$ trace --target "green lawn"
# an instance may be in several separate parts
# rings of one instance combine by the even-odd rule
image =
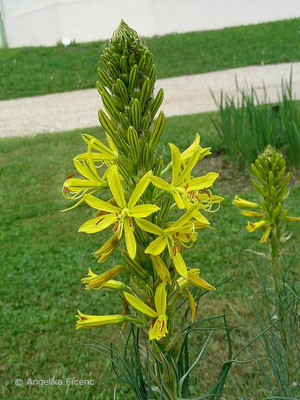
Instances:
[[[78,131],[39,135],[32,137],[4,139],[0,140],[1,212],[0,218],[1,266],[1,303],[3,311],[0,326],[2,334],[1,347],[0,381],[2,398],[25,399],[98,399],[111,400],[114,386],[117,382],[112,373],[109,363],[98,354],[78,344],[87,337],[118,345],[120,338],[118,329],[110,327],[88,331],[75,331],[75,315],[78,308],[89,314],[116,313],[122,310],[117,296],[110,291],[88,292],[84,290],[80,281],[89,266],[97,273],[115,264],[120,258],[118,251],[102,266],[97,265],[91,254],[109,236],[109,232],[93,235],[78,234],[76,229],[92,215],[90,209],[82,207],[61,215],[60,210],[70,204],[60,196],[61,186],[66,176],[73,172],[72,157],[84,150],[85,146]],[[258,244],[259,234],[248,234],[244,228],[246,221],[231,204],[236,189],[241,194],[246,192],[249,199],[255,199],[254,194],[247,184],[248,178],[231,171],[221,157],[210,157],[211,161],[199,163],[199,173],[215,169],[222,175],[213,192],[224,196],[225,200],[219,212],[208,216],[215,229],[200,232],[198,240],[192,251],[186,252],[186,261],[189,266],[200,267],[202,276],[212,283],[218,283],[231,274],[236,276],[216,292],[205,295],[201,309],[202,316],[222,314],[223,310],[232,311],[232,307],[239,312],[249,329],[251,317],[245,294],[252,294],[257,288],[257,281],[252,271],[252,264],[256,262],[255,256],[242,250],[249,248],[262,250],[263,245]],[[164,157],[168,157],[168,141],[173,141],[182,149],[191,142],[196,131],[201,134],[203,146],[212,145],[214,151],[218,150],[219,143],[210,120],[210,114],[168,118],[160,149],[167,149]],[[95,379],[95,386],[85,386],[15,387],[14,382],[16,377],[44,379],[54,376],[58,378]],[[209,363],[204,367],[203,380],[209,377],[215,368],[215,361],[225,356],[218,335],[212,345]],[[300,232],[300,224],[292,223],[294,235],[287,245],[291,250],[288,261],[292,263],[293,270],[299,272],[299,255],[296,251]],[[300,186],[294,186],[288,202],[292,215],[300,215]],[[231,370],[235,376],[242,377],[246,386],[249,379],[242,364]],[[229,380],[226,399],[231,400],[238,398],[238,394],[233,384]],[[104,134],[100,127],[84,130],[103,140]],[[124,388],[119,386],[118,399],[131,399]],[[235,316],[230,322],[235,328],[240,322]],[[254,337],[251,330],[248,337]]]
[[[155,62],[159,72],[159,78],[177,76],[252,65],[270,64],[300,60],[300,18],[247,26],[243,26],[209,31],[178,34],[171,34],[160,37],[154,37],[146,40],[149,47],[155,56]],[[104,42],[92,42],[81,44],[73,44],[65,48],[64,46],[8,49],[0,49],[0,99],[6,99],[94,87],[97,79],[97,68],[99,58]]]

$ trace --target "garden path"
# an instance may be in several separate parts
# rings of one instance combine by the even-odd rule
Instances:
[[[293,71],[293,90],[296,98],[300,100],[300,62],[261,66],[254,66],[164,79],[158,80],[156,88],[164,87],[165,93],[165,99],[161,108],[167,116],[190,114],[217,110],[217,108],[210,92],[211,89],[218,101],[220,97],[221,90],[230,95],[236,94],[236,80],[240,88],[252,85],[260,96],[263,97],[263,82],[267,90],[269,100],[273,102],[277,101],[282,79],[289,80],[291,67]],[[0,101],[0,137],[32,135],[37,133],[50,132],[57,132],[89,127],[98,125],[97,110],[103,107],[100,96],[95,88],[33,97]]]

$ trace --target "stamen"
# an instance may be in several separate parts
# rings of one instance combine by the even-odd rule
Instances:
[[[192,200],[194,196],[194,191],[192,191],[189,193],[191,198]]]
[[[180,253],[182,250],[182,245],[180,242],[177,244],[177,248]]]
[[[119,224],[117,222],[112,229],[113,232],[116,232],[118,228]]]
[[[190,240],[191,238],[192,237],[188,234],[186,234],[187,239]]]
[[[176,257],[176,246],[173,246],[172,252],[174,257],[175,255]]]
[[[159,330],[161,333],[164,327],[165,321],[161,321],[160,327]]]
[[[66,180],[71,178],[76,175],[74,174],[74,172],[73,174],[69,174],[65,179]]]
[[[211,192],[206,188],[204,188],[205,191],[209,198],[210,196],[211,198]]]
[[[198,202],[202,203],[202,201],[198,195],[195,196],[198,201]]]
[[[186,191],[188,189],[189,185],[187,182],[184,188],[185,188]]]
[[[176,234],[177,238],[179,236],[179,232],[177,230]]]
[[[128,218],[129,222],[129,226],[132,227],[133,225],[132,218],[130,217]]]

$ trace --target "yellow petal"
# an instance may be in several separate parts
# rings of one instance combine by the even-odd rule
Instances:
[[[170,148],[171,152],[172,168],[172,183],[176,181],[180,172],[181,162],[181,155],[179,150],[178,147],[171,143],[169,143]]]
[[[91,195],[86,194],[84,195],[83,196],[84,200],[89,206],[98,210],[99,210],[111,213],[119,212],[120,210],[119,208],[115,206],[108,202],[106,202],[96,197]]]
[[[117,167],[118,166],[114,165],[109,168],[107,175],[107,178],[110,189],[113,196],[116,202],[120,208],[126,208],[126,203],[123,191],[123,187],[122,187]]]
[[[259,212],[244,210],[242,210],[241,213],[243,216],[250,217],[263,217],[263,214]]]
[[[171,257],[177,272],[178,272],[178,274],[187,279],[188,277],[188,275],[186,265],[184,260],[180,252],[178,251],[176,251],[176,255],[175,256],[170,254]]]
[[[200,137],[198,133],[196,133],[196,136],[194,141],[181,155],[182,160],[186,161],[187,160],[191,158],[191,157],[194,153],[199,147],[200,141]]]
[[[162,281],[166,283],[167,282],[171,285],[172,282],[171,279],[170,273],[166,265],[159,256],[151,256],[152,261],[155,269],[158,275],[161,279]]]
[[[126,292],[123,292],[127,302],[139,311],[153,318],[158,317],[158,313],[151,308],[139,299],[136,297]]]
[[[130,209],[135,206],[135,205],[142,195],[147,188],[150,182],[150,176],[152,175],[152,171],[148,171],[138,183],[132,193],[128,202],[128,208]]]
[[[192,322],[194,321],[196,310],[196,304],[194,299],[190,291],[186,288],[185,290],[186,290],[188,294],[189,306],[191,310],[191,316]]]
[[[243,199],[238,196],[235,196],[235,198],[232,203],[234,205],[240,207],[251,208],[255,208],[253,209],[259,208],[259,204],[249,201]]]
[[[194,215],[194,218],[199,222],[202,224],[210,225],[210,222],[198,211],[196,211]]]
[[[97,172],[96,171],[96,175],[91,169],[90,166],[87,162],[85,158],[82,162],[82,163],[80,162],[76,159],[74,159],[74,164],[77,170],[81,175],[90,180],[95,180],[96,177],[96,180],[100,178]]]
[[[216,290],[214,286],[213,286],[203,279],[199,277],[195,274],[194,273],[190,273],[190,271],[188,271],[188,280],[191,284],[195,286],[203,289],[212,291]]]
[[[182,172],[178,178],[173,184],[176,186],[180,185],[189,175],[192,170],[195,166],[198,161],[200,152],[200,149],[197,149],[192,155],[192,156],[188,163],[185,167]]]
[[[93,136],[87,134],[83,134],[82,137],[85,142],[90,146],[101,153],[107,154],[110,155],[115,158],[115,155],[113,151]]]
[[[285,217],[285,220],[290,221],[299,221],[300,219],[300,217],[296,217],[289,216]]]
[[[197,213],[200,206],[200,204],[194,204],[183,214],[181,218],[177,220],[176,225],[177,226],[181,226],[185,224],[191,220]]]
[[[86,222],[82,225],[80,227],[78,231],[78,232],[93,233],[99,232],[103,230],[114,223],[116,220],[116,216],[112,214],[107,214],[109,215],[106,215],[94,218]]]
[[[261,243],[265,243],[269,237],[272,227],[270,226],[268,226],[265,231],[260,240]]]
[[[198,177],[193,179],[189,182],[188,191],[192,191],[199,190],[212,186],[215,181],[218,178],[219,174],[217,173],[211,172],[201,177]]]
[[[86,289],[98,289],[100,288],[107,282],[111,279],[115,277],[124,269],[124,265],[118,265],[99,275],[96,275],[92,273],[94,275],[88,274],[88,276],[80,280],[86,285]]]
[[[82,328],[86,329],[87,328],[96,327],[106,325],[116,324],[124,322],[126,319],[126,317],[122,315],[112,315],[98,316],[86,315],[82,313],[78,310],[78,313],[76,317],[78,318],[76,326],[76,329]]]
[[[155,304],[156,310],[159,315],[165,314],[166,313],[167,301],[167,295],[164,282],[162,282],[157,288],[155,292]]]
[[[149,204],[145,204],[143,205],[139,205],[134,207],[130,209],[130,216],[134,217],[135,218],[139,218],[146,217],[152,214],[160,209],[158,206]]]
[[[167,241],[165,237],[159,236],[158,238],[151,242],[149,246],[145,249],[145,253],[149,253],[153,255],[157,255],[161,254],[164,250],[167,244]]]
[[[125,217],[127,218],[124,218],[124,224],[125,240],[128,253],[131,259],[134,259],[136,254],[136,251],[137,247],[135,238],[134,233],[133,225],[129,223],[129,218]]]
[[[174,190],[171,192],[176,203],[179,209],[183,209],[185,208],[185,204],[182,199],[179,193]]]
[[[69,178],[71,179],[67,179],[64,183],[64,187],[69,189],[70,192],[78,192],[91,189],[99,188],[103,188],[107,187],[107,186],[106,182],[100,179],[97,181],[87,180],[75,178]]]
[[[152,233],[158,235],[163,235],[164,233],[163,229],[156,225],[145,219],[137,219],[136,222],[139,227],[143,230],[147,232]]]
[[[151,182],[157,187],[161,189],[169,192],[171,188],[171,185],[167,182],[161,178],[156,176],[152,176],[151,178]]]

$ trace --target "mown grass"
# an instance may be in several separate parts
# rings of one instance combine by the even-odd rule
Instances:
[[[155,56],[155,62],[160,78],[192,74],[245,66],[295,61],[300,59],[299,45],[300,41],[299,18],[295,19],[215,30],[180,34],[170,34],[163,36],[146,39],[147,44]],[[67,47],[60,45],[53,47],[30,47],[11,49],[0,49],[0,99],[6,99],[94,87],[97,77],[98,60],[105,42],[93,42],[89,43],[74,43]]]
[[[106,314],[122,312],[119,297],[110,291],[90,292],[84,291],[80,281],[90,266],[98,273],[114,265],[121,257],[118,251],[103,265],[97,265],[91,254],[109,237],[109,232],[93,235],[77,234],[78,227],[93,214],[90,209],[81,207],[63,215],[59,211],[70,204],[63,199],[60,192],[65,176],[73,172],[72,157],[84,150],[85,146],[78,131],[38,135],[33,137],[1,139],[0,144],[1,168],[1,212],[0,216],[1,232],[0,236],[1,292],[2,317],[0,323],[2,335],[1,346],[1,391],[4,398],[75,399],[99,399],[110,400],[116,380],[109,363],[98,354],[80,345],[85,337],[121,346],[119,328],[109,327],[87,331],[75,331],[75,316],[77,308],[89,314]],[[259,234],[248,234],[244,228],[246,221],[231,204],[240,175],[228,183],[224,179],[224,171],[220,170],[220,181],[216,185],[214,192],[225,196],[224,204],[219,212],[209,216],[214,229],[200,232],[197,244],[185,256],[188,266],[200,267],[202,276],[212,283],[217,283],[233,273],[235,277],[216,291],[205,296],[200,311],[202,316],[221,314],[225,311],[237,310],[241,318],[244,318],[247,336],[254,337],[255,327],[248,328],[251,315],[244,295],[248,293],[252,295],[257,288],[257,282],[251,268],[256,257],[242,251],[247,248],[262,250],[262,245],[258,245]],[[168,141],[174,142],[182,149],[191,142],[196,131],[201,134],[203,146],[212,144],[214,149],[218,149],[218,137],[214,134],[209,114],[168,118],[160,149],[166,149],[165,158],[168,153]],[[15,387],[14,380],[18,377],[24,378],[47,379],[54,376],[58,378],[95,379],[95,386],[59,386],[41,387],[31,386]],[[206,386],[211,382],[211,370],[216,372],[215,361],[219,363],[227,355],[221,334],[215,336],[209,355],[209,359],[200,375]],[[294,235],[288,244],[291,250],[289,259],[296,274],[300,256],[296,252],[300,229],[300,224],[293,223]],[[289,203],[293,215],[300,215],[300,186],[292,188]],[[232,373],[241,379],[247,389],[249,385],[249,378],[243,365],[233,367]],[[231,400],[238,397],[238,392],[229,380],[225,399]],[[127,389],[118,384],[118,395],[120,399],[130,399]],[[104,136],[101,128],[92,128],[85,131],[103,140]],[[214,166],[213,157],[210,165],[199,164],[199,173]],[[246,185],[243,190],[251,200],[255,194]],[[239,323],[235,316],[230,322],[235,329]],[[200,333],[196,343],[204,341]],[[237,340],[235,347],[241,346]]]

